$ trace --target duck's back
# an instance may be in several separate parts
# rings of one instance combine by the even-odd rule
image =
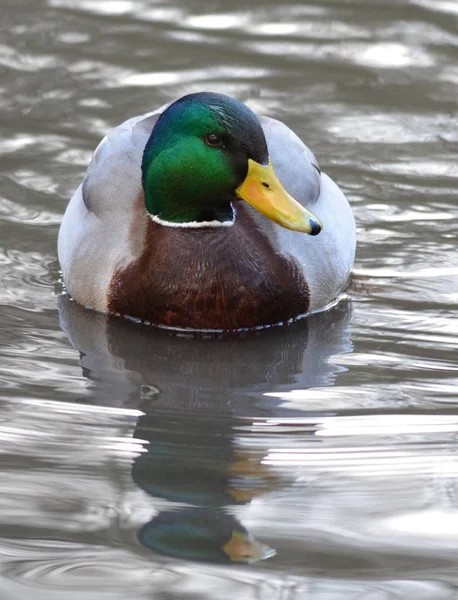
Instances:
[[[114,271],[136,259],[141,251],[148,221],[141,183],[141,166],[143,150],[160,112],[152,113],[130,119],[112,130],[104,137],[95,151],[81,184],[75,192],[63,217],[58,240],[58,253],[64,281],[68,291],[81,304],[105,312],[107,308],[107,294]]]

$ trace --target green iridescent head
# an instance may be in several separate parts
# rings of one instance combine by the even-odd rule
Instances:
[[[318,220],[288,195],[275,175],[269,158],[266,140],[259,120],[250,108],[230,97],[214,93],[198,93],[183,97],[168,107],[157,120],[144,151],[142,165],[142,180],[147,211],[160,222],[177,226],[198,222],[232,222],[234,218],[233,203],[242,199],[249,203],[266,216],[285,227],[314,234],[322,230]]]

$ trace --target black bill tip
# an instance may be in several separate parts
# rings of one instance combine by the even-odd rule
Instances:
[[[310,222],[311,230],[310,235],[314,236],[318,235],[321,231],[322,229],[322,225],[316,221],[311,219],[310,218],[309,224]]]

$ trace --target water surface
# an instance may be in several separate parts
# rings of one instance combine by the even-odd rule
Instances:
[[[458,596],[458,392],[457,144],[458,10],[456,2],[443,0],[316,0],[305,3],[231,2],[120,0],[116,1],[18,0],[3,5],[0,50],[0,155],[0,443],[2,480],[0,530],[0,594],[3,600],[214,599],[452,599]],[[234,95],[260,112],[286,121],[316,153],[322,169],[337,181],[351,201],[358,226],[358,248],[351,297],[332,311],[286,327],[248,335],[192,339],[88,312],[59,294],[56,235],[67,201],[80,181],[95,146],[110,127],[188,93],[207,89]]]

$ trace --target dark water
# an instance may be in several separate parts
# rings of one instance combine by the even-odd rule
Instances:
[[[458,2],[454,0],[317,0],[304,3],[123,0],[115,1],[3,0],[1,13],[0,70],[1,171],[0,204],[0,596],[2,600],[229,599],[316,600],[458,599],[458,303],[457,192]],[[58,296],[57,231],[63,211],[97,143],[108,128],[184,94],[206,88],[234,95],[260,112],[285,120],[316,153],[323,169],[339,182],[351,201],[358,226],[358,250],[351,298],[334,310],[291,326],[241,338],[189,339],[93,314]]]

